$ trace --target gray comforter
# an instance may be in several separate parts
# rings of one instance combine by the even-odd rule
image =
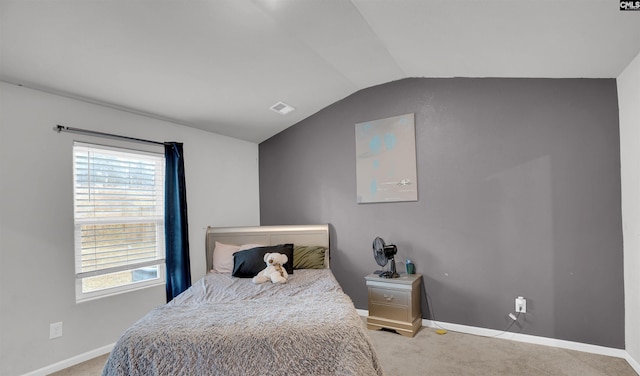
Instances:
[[[255,285],[248,279],[233,278],[228,274],[210,273],[171,302],[152,311],[126,331],[118,341],[103,370],[103,375],[349,375],[382,375],[383,373],[368,334],[349,297],[344,294],[330,270],[296,270],[287,283],[282,285],[269,284]]]

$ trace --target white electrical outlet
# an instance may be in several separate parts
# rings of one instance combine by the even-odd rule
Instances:
[[[49,339],[52,339],[62,337],[63,333],[63,323],[61,322],[57,322],[55,323],[51,323],[50,326],[50,334]]]
[[[526,313],[526,299],[523,297],[520,296],[515,299],[515,311],[521,313]]]

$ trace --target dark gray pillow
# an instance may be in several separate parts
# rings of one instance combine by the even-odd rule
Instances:
[[[281,245],[257,247],[242,251],[239,251],[233,254],[234,264],[232,276],[242,278],[251,278],[255,276],[261,271],[267,267],[266,263],[264,261],[264,255],[267,253],[281,253],[286,255],[288,259],[284,266],[288,274],[293,274],[293,244],[279,244]]]

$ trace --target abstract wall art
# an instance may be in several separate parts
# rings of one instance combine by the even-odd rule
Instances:
[[[372,121],[355,124],[356,155],[357,203],[364,203],[410,201],[417,201],[417,181],[414,113]]]

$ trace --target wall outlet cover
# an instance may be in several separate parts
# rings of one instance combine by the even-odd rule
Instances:
[[[55,323],[51,323],[50,326],[50,330],[49,339],[53,339],[57,338],[62,337],[63,327],[63,323],[61,322],[57,322]]]
[[[526,313],[526,299],[522,297],[517,297],[515,300],[515,311],[518,312],[522,313]]]

